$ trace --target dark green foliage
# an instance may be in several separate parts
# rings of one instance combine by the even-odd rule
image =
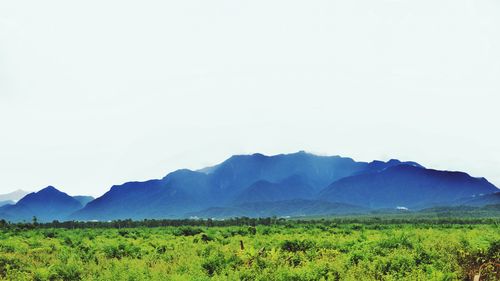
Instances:
[[[8,277],[8,273],[11,271],[21,270],[24,266],[20,259],[15,257],[4,256],[0,255],[0,277]]]
[[[248,233],[252,235],[255,235],[256,233],[257,232],[255,227],[254,226],[250,226],[248,229]]]
[[[201,241],[206,242],[213,241],[214,239],[208,235],[204,233],[202,233],[201,236]]]
[[[281,249],[285,251],[291,252],[306,251],[314,247],[314,243],[312,241],[306,240],[286,240],[281,243]]]
[[[204,231],[200,228],[196,228],[187,226],[186,227],[182,227],[178,228],[175,234],[179,236],[193,236],[201,233]]]
[[[51,277],[50,279],[55,280],[74,281],[83,279],[82,278],[83,270],[78,264],[70,263],[68,264],[59,264],[52,268],[52,272]]]
[[[225,258],[223,253],[213,248],[207,248],[208,250],[203,252],[202,256],[204,257],[204,261],[202,262],[202,266],[209,276],[212,276],[216,273],[220,273],[223,268],[224,268],[225,264]]]

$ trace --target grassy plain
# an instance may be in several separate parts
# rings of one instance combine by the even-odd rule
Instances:
[[[7,280],[466,280],[472,278],[483,263],[500,261],[500,225],[496,222],[467,224],[429,222],[403,223],[352,223],[325,220],[320,222],[306,222],[288,221],[270,225],[204,226],[181,226],[117,228],[113,227],[102,227],[69,229],[65,228],[5,226],[0,230],[0,279]],[[499,276],[494,265],[484,266],[482,280],[496,280]]]

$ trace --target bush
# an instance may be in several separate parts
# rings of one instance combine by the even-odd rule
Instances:
[[[257,232],[256,228],[254,226],[250,226],[248,229],[248,233],[252,234],[250,235],[255,235]]]
[[[53,267],[50,278],[52,280],[59,280],[70,281],[81,280],[82,278],[83,269],[77,264],[73,263],[70,263],[66,264],[60,264]]]
[[[120,243],[116,245],[106,245],[103,250],[107,258],[112,258],[121,259],[125,257],[138,258],[142,257],[141,256],[141,251],[140,247],[130,244]]]
[[[283,251],[294,252],[302,251],[306,251],[314,247],[315,246],[314,242],[307,240],[286,240],[281,243],[281,248]]]
[[[4,256],[0,255],[0,277],[6,277],[9,272],[12,271],[16,271],[21,269],[25,267],[24,266],[20,259],[13,257]]]
[[[193,236],[201,233],[204,231],[200,228],[198,228],[186,226],[187,227],[180,227],[173,233],[177,236]]]
[[[221,252],[216,250],[212,250],[205,259],[202,263],[202,267],[206,272],[208,276],[212,276],[217,273],[221,272],[225,265],[225,261],[224,254]]]

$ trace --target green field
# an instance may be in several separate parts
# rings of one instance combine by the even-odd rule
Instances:
[[[0,279],[5,280],[469,280],[482,264],[489,262],[498,262],[500,258],[500,227],[497,222],[477,223],[456,223],[422,222],[408,223],[382,222],[356,223],[325,220],[313,222],[282,221],[269,225],[251,225],[211,226],[204,225],[124,228],[119,224],[105,227],[85,227],[72,229],[35,225],[6,225],[0,231]],[[499,276],[494,266],[484,266],[482,280],[496,280]]]

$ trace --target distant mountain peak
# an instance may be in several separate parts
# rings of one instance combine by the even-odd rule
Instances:
[[[67,194],[59,190],[53,186],[48,186],[36,192],[31,193],[22,198],[18,203],[23,203],[27,201],[36,200],[46,200],[44,199],[51,200],[61,198],[68,200],[74,200],[77,202],[76,200]]]
[[[46,192],[62,192],[60,191],[56,188],[53,186],[48,186],[44,188],[37,192],[37,193]]]
[[[68,215],[81,208],[82,208],[82,204],[77,200],[52,186],[48,186],[40,190],[41,191],[31,193],[25,196],[14,205],[8,206],[1,210],[9,217],[14,218],[19,221],[21,220],[25,220],[29,221],[34,215],[41,221],[50,221],[56,219],[61,220],[66,219]]]
[[[170,178],[174,176],[187,176],[197,174],[205,174],[204,172],[189,170],[191,169],[178,169],[166,175],[162,180],[165,180]]]

